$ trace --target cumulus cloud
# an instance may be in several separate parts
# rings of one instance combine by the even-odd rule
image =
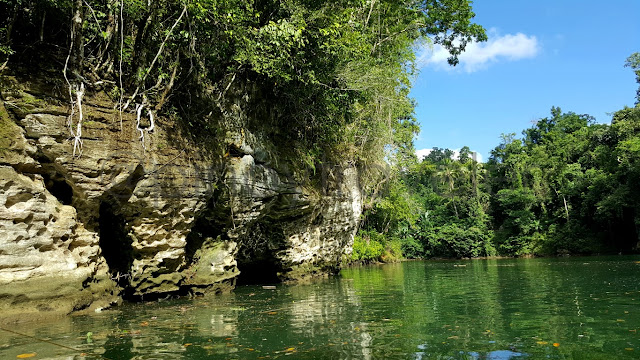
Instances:
[[[459,56],[460,64],[457,66],[469,73],[487,68],[490,64],[502,61],[513,61],[522,59],[535,57],[540,51],[540,45],[536,36],[529,36],[522,33],[498,35],[496,30],[493,29],[489,31],[489,41],[482,43],[469,43],[464,52]],[[422,66],[431,66],[438,69],[453,70],[454,68],[448,65],[447,60],[449,56],[448,51],[438,44],[432,47],[423,46],[420,51],[418,63]]]
[[[432,151],[432,149],[419,149],[414,152],[420,161]],[[476,161],[481,162],[483,162],[483,159],[482,154],[479,153],[474,150],[470,150],[476,153]],[[458,159],[460,149],[453,149],[454,153],[452,156],[452,159]]]

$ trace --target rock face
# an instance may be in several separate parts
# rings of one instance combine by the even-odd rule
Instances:
[[[14,80],[2,90],[0,106],[0,292],[0,317],[17,313],[68,312],[107,306],[123,298],[148,299],[175,293],[231,290],[237,281],[248,282],[293,280],[337,271],[343,254],[349,252],[362,208],[357,169],[342,164],[322,169],[322,181],[316,185],[289,170],[287,164],[273,155],[280,144],[273,143],[241,116],[229,124],[219,146],[224,152],[206,151],[176,134],[174,122],[158,118],[153,133],[136,130],[135,116],[124,112],[122,119],[109,100],[93,93],[85,99],[82,148],[75,151],[63,98],[44,83],[30,83]]]

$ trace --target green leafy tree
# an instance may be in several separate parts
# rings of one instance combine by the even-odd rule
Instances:
[[[640,104],[640,52],[635,52],[627,58],[625,63],[625,67],[630,67],[634,72],[636,77],[636,81],[639,85],[639,87],[636,91],[636,100],[635,104],[638,105]]]

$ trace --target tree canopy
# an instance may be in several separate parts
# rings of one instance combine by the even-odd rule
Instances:
[[[453,64],[469,42],[486,40],[484,28],[472,22],[473,14],[470,0],[349,0],[329,1],[307,0],[168,0],[154,1],[132,0],[1,0],[0,5],[0,55],[8,56],[9,64],[27,64],[40,58],[54,58],[72,86],[71,93],[80,93],[80,82],[90,92],[100,90],[93,84],[111,84],[106,91],[128,111],[133,111],[131,104],[141,104],[162,114],[179,114],[185,119],[191,133],[215,132],[232,102],[237,101],[238,92],[248,96],[249,115],[266,122],[272,130],[270,136],[290,142],[296,158],[306,163],[346,159],[355,163],[369,164],[382,161],[391,154],[412,154],[411,141],[418,128],[413,117],[413,102],[407,97],[415,71],[415,47],[419,41],[431,41],[444,47],[452,54],[448,61]]]

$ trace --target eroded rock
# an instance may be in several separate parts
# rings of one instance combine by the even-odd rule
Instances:
[[[141,142],[132,114],[124,114],[121,128],[119,116],[110,102],[86,99],[82,151],[75,156],[66,117],[59,105],[48,112],[45,105],[20,107],[20,86],[12,91],[12,105],[18,109],[10,117],[4,107],[0,107],[4,139],[0,147],[0,312],[15,309],[36,312],[59,311],[67,313],[79,309],[105,306],[123,297],[146,299],[177,293],[231,290],[239,278],[251,282],[250,277],[258,273],[268,274],[272,281],[292,280],[334,272],[339,268],[342,255],[350,250],[362,207],[356,168],[339,165],[323,168],[326,173],[321,184],[314,187],[296,177],[283,160],[274,157],[274,149],[287,144],[274,144],[236,110],[219,147],[227,151],[219,154],[202,151],[198,145],[180,137],[172,123],[158,118],[155,131]]]

